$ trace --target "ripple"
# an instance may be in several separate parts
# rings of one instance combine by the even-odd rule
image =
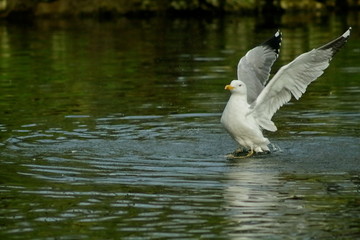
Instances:
[[[360,73],[360,67],[345,67],[341,68],[342,71],[348,73]]]
[[[80,118],[90,118],[90,115],[66,115],[65,118],[75,119]]]

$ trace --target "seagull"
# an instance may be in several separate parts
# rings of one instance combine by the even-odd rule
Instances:
[[[221,117],[221,123],[227,131],[240,146],[239,150],[235,151],[235,153],[246,151],[246,156],[229,155],[235,158],[243,158],[252,156],[255,153],[270,152],[269,146],[270,142],[263,134],[263,129],[274,132],[278,129],[271,119],[277,110],[286,103],[290,101],[292,96],[298,100],[306,90],[308,85],[322,75],[325,69],[329,66],[329,62],[338,50],[343,46],[350,36],[351,26],[346,32],[339,37],[318,48],[316,48],[300,55],[287,65],[282,66],[269,82],[270,71],[273,64],[279,56],[282,38],[282,34],[279,29],[270,39],[248,51],[245,56],[240,59],[237,69],[237,80],[233,80],[230,84],[225,86],[225,90],[230,90],[231,95],[226,105]]]

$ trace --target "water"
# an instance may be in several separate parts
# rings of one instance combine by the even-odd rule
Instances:
[[[298,55],[341,34],[351,25],[354,30],[348,44],[335,57],[326,73],[309,87],[304,97],[282,108],[274,117],[279,132],[266,134],[281,150],[274,153],[236,161],[227,160],[224,155],[234,150],[236,145],[219,124],[220,116],[229,94],[222,88],[235,77],[236,62],[249,49],[274,33],[278,27],[265,27],[254,18],[175,19],[171,18],[124,19],[102,22],[91,20],[56,21],[42,20],[23,25],[3,22],[0,26],[0,150],[0,236],[4,239],[357,239],[360,235],[360,180],[359,115],[360,71],[358,60],[360,50],[357,15],[350,15],[346,18],[333,16],[303,20],[287,17],[280,19],[284,38],[280,58],[274,67],[275,71]]]

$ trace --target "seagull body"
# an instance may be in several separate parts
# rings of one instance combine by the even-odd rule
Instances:
[[[307,86],[319,77],[329,65],[330,61],[334,55],[345,43],[349,39],[351,27],[344,34],[323,46],[302,54],[286,65],[280,68],[270,81],[268,81],[272,65],[278,57],[282,39],[281,31],[277,31],[274,36],[260,45],[248,51],[246,55],[239,60],[237,74],[239,80],[233,80],[230,84],[225,86],[225,90],[230,90],[231,95],[221,117],[221,122],[227,131],[239,145],[250,153],[245,157],[251,156],[254,153],[269,151],[269,147],[270,141],[264,137],[262,131],[263,129],[274,132],[277,128],[271,119],[274,114],[281,106],[290,101],[292,95],[298,100],[306,90]]]
[[[238,80],[234,80],[225,88],[229,89],[234,88],[229,91],[233,91],[222,115],[221,122],[225,128],[239,145],[247,149],[253,150],[256,152],[270,151],[267,145],[271,142],[263,136],[262,131],[260,125],[256,121],[253,114],[251,114],[251,110],[250,106],[247,101],[247,94],[246,87],[244,83]]]

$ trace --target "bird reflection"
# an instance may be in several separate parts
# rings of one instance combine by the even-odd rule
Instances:
[[[225,202],[225,208],[227,209],[230,223],[229,235],[238,240],[240,235],[242,239],[255,239],[259,237],[265,237],[275,233],[286,232],[291,229],[296,230],[302,221],[295,217],[302,215],[302,209],[295,202],[296,206],[284,200],[292,193],[283,185],[286,184],[273,166],[268,165],[277,163],[265,158],[261,159],[262,158],[239,160],[231,163],[231,167],[227,177],[227,187],[224,194]]]

